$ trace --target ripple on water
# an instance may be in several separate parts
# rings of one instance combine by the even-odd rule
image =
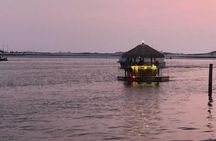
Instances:
[[[178,127],[178,129],[185,130],[199,130],[199,128],[187,127]]]

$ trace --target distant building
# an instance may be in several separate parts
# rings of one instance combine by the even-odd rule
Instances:
[[[211,55],[216,57],[216,51],[214,51],[210,53]]]

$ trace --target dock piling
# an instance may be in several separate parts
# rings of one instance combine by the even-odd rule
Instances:
[[[212,77],[213,68],[213,64],[209,64],[209,79],[208,90],[208,94],[209,102],[213,102],[212,93],[212,79],[213,75]]]

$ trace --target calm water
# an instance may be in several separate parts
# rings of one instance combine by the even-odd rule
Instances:
[[[3,141],[99,141],[145,141],[204,140],[216,139],[216,102],[213,103],[213,107],[208,107],[207,89],[208,85],[208,64],[212,63],[216,66],[216,60],[167,60],[168,69],[163,72],[171,76],[171,81],[158,84],[135,84],[129,85],[115,79],[119,73],[117,59],[84,59],[62,58],[10,58],[9,62],[0,62],[0,140]],[[214,69],[214,83],[213,98],[216,98],[216,67]]]

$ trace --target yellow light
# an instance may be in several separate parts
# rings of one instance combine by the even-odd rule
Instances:
[[[152,69],[155,70],[157,69],[157,66],[153,65],[152,64]]]
[[[135,66],[135,71],[138,72],[139,66]]]
[[[156,70],[157,68],[157,66],[153,65],[144,65],[140,66],[134,65],[136,66],[131,66],[132,70],[136,71],[137,72],[139,71],[137,70],[144,69],[144,70],[149,69]]]

